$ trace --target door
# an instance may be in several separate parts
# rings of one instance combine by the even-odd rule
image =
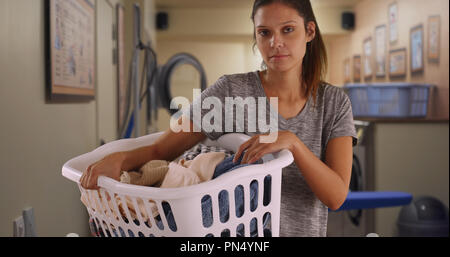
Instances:
[[[107,0],[97,0],[97,64],[98,74],[96,102],[97,124],[97,145],[101,142],[109,142],[117,139],[117,95],[116,72],[116,68],[113,57],[115,45],[113,33],[114,17],[114,6]]]

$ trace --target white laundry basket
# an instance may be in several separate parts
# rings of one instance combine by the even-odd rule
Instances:
[[[101,228],[106,236],[175,236],[182,237],[225,236],[250,235],[250,226],[256,229],[257,236],[264,236],[263,221],[269,219],[271,236],[279,236],[281,184],[282,168],[292,163],[293,157],[290,151],[286,150],[263,156],[263,163],[245,166],[229,172],[209,181],[195,185],[178,188],[162,188],[139,186],[122,183],[104,176],[98,178],[99,190],[86,190],[80,186],[79,181],[83,171],[92,163],[113,152],[130,150],[153,143],[163,132],[159,132],[133,139],[122,139],[105,144],[90,152],[72,159],[65,163],[62,169],[63,176],[77,183],[82,195],[86,196],[85,201],[89,215],[95,221],[97,228]],[[200,143],[212,146],[220,146],[229,150],[236,152],[241,144],[251,137],[243,134],[231,133],[222,136],[215,141],[207,139]],[[212,224],[205,226],[203,221],[201,201],[203,197],[210,197],[212,212]],[[244,211],[241,217],[236,216],[235,193],[237,188],[243,189],[244,197]],[[223,220],[219,215],[219,194],[228,194],[228,220]],[[252,208],[249,200],[251,183],[257,183],[257,196]],[[271,190],[269,200],[264,199],[264,190]],[[155,218],[152,211],[152,205],[157,207],[157,211],[160,215]],[[134,211],[134,217],[128,208],[119,208],[132,205]],[[168,220],[167,209],[171,211],[173,220]]]

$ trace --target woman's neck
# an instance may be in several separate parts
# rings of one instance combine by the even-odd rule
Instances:
[[[268,97],[272,97],[276,96],[280,98],[280,100],[295,101],[304,98],[304,90],[302,86],[301,78],[300,69],[294,69],[289,71],[283,72],[279,72],[268,69],[261,72],[261,75],[263,82],[265,90],[269,93]]]

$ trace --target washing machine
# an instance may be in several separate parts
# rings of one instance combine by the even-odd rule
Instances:
[[[359,121],[355,120],[355,124],[358,140],[358,144],[353,149],[353,157],[351,181],[349,191],[373,191],[373,177],[372,148],[373,144],[372,139],[372,128],[370,123],[365,121]],[[374,209],[358,209],[360,210],[336,211],[330,211],[328,214],[327,236],[332,237],[358,237],[365,236],[374,231]]]

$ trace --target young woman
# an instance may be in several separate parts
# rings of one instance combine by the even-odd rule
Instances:
[[[283,169],[282,178],[280,236],[326,236],[328,209],[337,210],[346,199],[350,181],[352,162],[352,146],[357,142],[350,101],[343,91],[322,81],[326,68],[326,52],[319,29],[309,0],[255,0],[251,17],[254,24],[254,39],[263,59],[266,70],[222,76],[215,84],[201,93],[201,100],[212,95],[224,102],[225,97],[278,97],[278,129],[276,142],[264,143],[259,139],[264,135],[258,127],[255,131],[249,131],[247,126],[244,132],[252,137],[240,146],[235,159],[243,154],[242,163],[251,163],[268,153],[276,152],[282,149],[289,149],[294,157],[294,163]],[[208,132],[174,132],[169,129],[152,145],[125,152],[114,153],[89,166],[81,178],[81,186],[95,190],[98,176],[104,175],[119,180],[120,170],[133,170],[153,159],[173,160],[187,150],[207,137],[214,140],[223,135],[225,130]],[[190,121],[191,131],[200,124]],[[208,110],[202,110],[202,118]],[[266,108],[270,111],[270,104],[266,104]]]

